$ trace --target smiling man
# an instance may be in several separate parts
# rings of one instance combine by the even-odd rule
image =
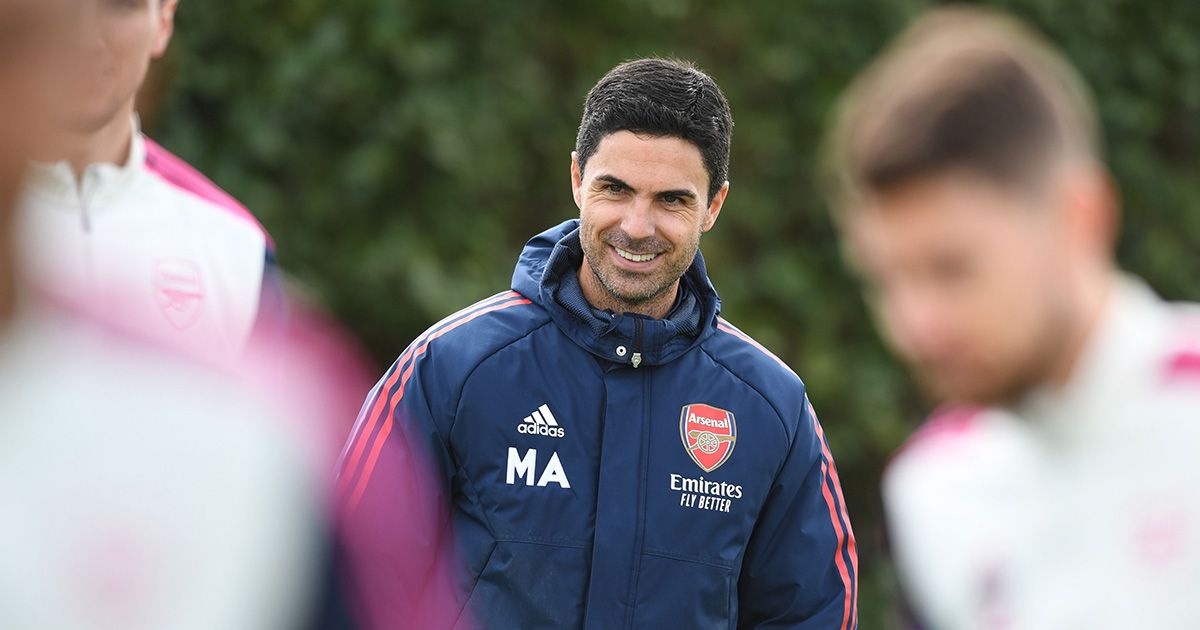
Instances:
[[[152,60],[163,56],[172,37],[178,0],[74,0],[72,9],[74,34],[60,50],[52,76],[54,130],[39,147],[36,166],[22,205],[23,262],[33,285],[61,301],[84,305],[106,319],[123,323],[172,346],[224,357],[239,355],[258,316],[264,286],[273,291],[271,242],[255,218],[241,205],[192,168],[141,134],[134,103]]]
[[[581,216],[532,238],[518,260],[511,289],[451,315],[414,341],[369,396],[344,452],[338,483],[361,598],[375,627],[614,628],[769,628],[842,629],[856,627],[856,551],[834,462],[802,382],[787,366],[719,315],[720,304],[699,252],[700,237],[714,227],[730,189],[727,179],[732,120],[725,98],[711,78],[687,63],[648,58],[619,65],[600,80],[587,97],[571,165],[571,186]],[[447,557],[457,558],[458,571],[444,566]]]

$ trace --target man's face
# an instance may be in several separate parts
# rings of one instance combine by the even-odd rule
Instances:
[[[635,308],[672,293],[679,279],[691,265],[699,248],[700,236],[714,225],[728,190],[727,182],[712,200],[707,200],[708,176],[700,151],[694,144],[680,138],[638,135],[628,131],[618,131],[603,138],[581,174],[575,159],[572,166],[574,198],[581,212],[580,238],[585,257],[583,273],[592,273],[614,303]]]
[[[1073,316],[1067,291],[1069,263],[1062,240],[1063,224],[1060,213],[1040,202],[961,173],[927,176],[873,197],[847,218],[848,253],[865,281],[867,297],[893,350],[910,365],[923,385],[938,398],[959,402],[990,404],[1010,400],[1041,380],[1068,339]]]
[[[78,31],[72,46],[64,48],[61,60],[59,95],[63,106],[54,111],[61,125],[74,132],[87,133],[98,130],[126,112],[146,76],[150,61],[163,55],[172,34],[174,13],[178,0],[75,0],[78,5]]]

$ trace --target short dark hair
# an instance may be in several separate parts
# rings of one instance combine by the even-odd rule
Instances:
[[[714,80],[690,62],[658,58],[647,58],[622,63],[607,73],[588,93],[576,142],[576,150],[581,173],[605,136],[625,130],[641,134],[677,137],[694,144],[699,150],[709,177],[708,196],[710,201],[720,190],[728,178],[729,156],[733,123],[729,105]]]
[[[840,210],[853,206],[862,195],[885,192],[914,179],[960,168],[1002,186],[1032,187],[1048,172],[1047,165],[1067,154],[1095,158],[1101,141],[1091,105],[1081,80],[1062,57],[1031,30],[1011,18],[991,10],[972,7],[952,7],[933,10],[913,24],[888,51],[858,78],[843,100],[827,147],[834,204]]]

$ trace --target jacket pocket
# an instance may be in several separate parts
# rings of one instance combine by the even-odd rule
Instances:
[[[491,549],[488,553],[479,572],[476,576],[469,592],[464,600],[464,606],[459,612],[458,616],[453,626],[453,630],[460,630],[476,628],[478,624],[473,618],[470,612],[472,608],[472,604],[479,586],[480,579],[488,570],[495,555],[499,543],[493,543]]]
[[[582,547],[509,540],[503,540],[496,543],[478,578],[456,627],[492,630],[556,630],[580,627],[582,623],[583,595],[586,591],[586,576],[578,568],[587,566],[589,552]]]
[[[676,628],[726,630],[734,626],[731,616],[731,600],[733,593],[733,570],[729,567],[671,557],[652,552],[642,554],[635,605],[633,627],[660,630]]]

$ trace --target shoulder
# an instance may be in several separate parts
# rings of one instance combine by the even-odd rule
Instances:
[[[891,464],[943,450],[951,450],[971,444],[982,430],[992,410],[984,407],[964,406],[948,406],[936,410],[899,448],[890,458]]]
[[[249,228],[262,237],[268,249],[274,250],[273,242],[269,234],[255,216],[240,202],[186,162],[149,138],[144,136],[145,150],[145,162],[144,167],[147,173],[163,184],[172,192],[216,212],[216,215],[234,224]]]
[[[725,319],[718,317],[716,324],[717,331],[706,339],[702,348],[718,365],[751,388],[774,408],[790,431],[794,429],[797,422],[807,406],[804,384],[798,375],[782,360],[760,343]]]
[[[889,459],[883,477],[885,495],[907,495],[912,492],[942,494],[964,490],[1011,476],[1012,472],[1026,467],[1031,451],[1026,424],[1008,412],[988,407],[954,406],[938,409],[921,425]]]
[[[410,357],[412,362],[421,361],[437,370],[439,377],[459,381],[478,365],[496,352],[529,335],[551,321],[543,309],[521,294],[511,290],[502,292],[475,303],[444,318],[426,330],[411,343],[400,360]]]

